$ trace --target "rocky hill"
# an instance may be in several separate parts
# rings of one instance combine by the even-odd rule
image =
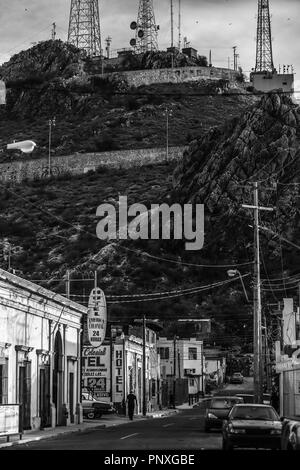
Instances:
[[[39,145],[31,157],[38,158],[48,154],[49,119],[56,117],[56,125],[52,137],[52,155],[67,155],[73,152],[97,152],[109,150],[156,147],[166,145],[166,106],[172,111],[170,118],[169,137],[169,145],[184,145],[194,138],[202,135],[212,126],[222,124],[227,118],[238,116],[254,100],[246,94],[242,96],[199,96],[222,88],[225,84],[218,81],[189,83],[176,85],[167,84],[157,85],[130,90],[121,82],[117,81],[112,83],[89,73],[89,62],[82,52],[74,47],[61,41],[46,41],[16,55],[0,67],[0,76],[6,83],[8,91],[6,107],[0,110],[0,146],[13,140],[32,139]],[[164,64],[164,56],[145,54],[139,67],[157,67]],[[3,152],[0,156],[0,161],[23,158],[19,153]],[[183,59],[178,56],[179,64]]]

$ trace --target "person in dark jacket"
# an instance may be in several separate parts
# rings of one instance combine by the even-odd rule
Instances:
[[[128,411],[128,415],[130,420],[133,420],[134,411],[135,409],[135,405],[137,405],[137,399],[133,391],[130,391],[130,392],[127,397]]]

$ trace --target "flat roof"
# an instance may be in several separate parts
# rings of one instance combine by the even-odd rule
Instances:
[[[62,304],[70,308],[70,309],[79,311],[81,313],[87,313],[87,308],[82,305],[75,302],[59,294],[49,290],[32,282],[20,277],[13,274],[0,268],[0,280],[17,287],[23,289],[40,296],[50,300],[56,303]]]

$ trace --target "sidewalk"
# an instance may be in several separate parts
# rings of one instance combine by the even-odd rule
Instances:
[[[139,415],[134,417],[134,421],[129,421],[128,417],[115,415],[109,416],[104,416],[100,419],[96,420],[84,420],[82,424],[53,428],[46,428],[43,430],[34,430],[24,431],[21,440],[18,435],[10,437],[10,442],[6,442],[6,438],[0,438],[0,449],[12,446],[26,444],[28,443],[56,437],[61,435],[74,433],[77,432],[87,432],[98,429],[102,429],[125,424],[129,424],[137,420],[145,420],[155,418],[163,418],[179,412],[179,409],[168,409],[149,413],[148,412],[146,417]]]

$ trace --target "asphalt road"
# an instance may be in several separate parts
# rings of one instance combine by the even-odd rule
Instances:
[[[132,450],[221,450],[222,446],[222,439],[220,431],[212,431],[208,433],[204,432],[204,414],[205,410],[201,408],[194,408],[182,411],[169,417],[141,420],[137,419],[131,422],[129,421],[125,424],[99,429],[88,430],[59,436],[53,438],[11,447],[8,449],[20,450]],[[227,395],[230,390],[234,396],[234,392],[245,393],[249,392],[253,387],[253,378],[246,378],[243,385],[228,384],[224,389]]]
[[[12,447],[15,450],[109,450],[182,450],[221,449],[221,432],[204,433],[204,410],[199,408],[184,411],[168,417],[143,420],[138,420],[121,425],[104,429],[94,430],[81,432],[26,444]]]

